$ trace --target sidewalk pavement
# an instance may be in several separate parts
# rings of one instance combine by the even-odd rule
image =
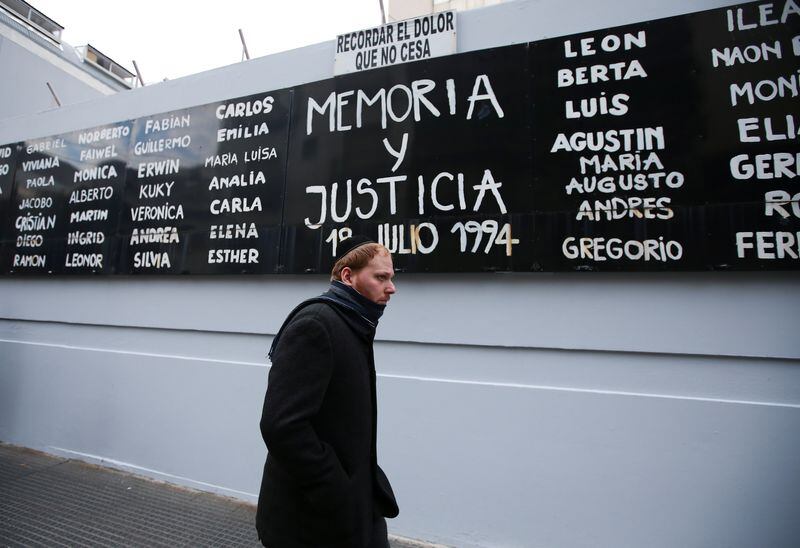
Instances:
[[[260,546],[254,526],[255,506],[228,498],[175,486],[104,467],[49,455],[21,447],[0,443],[0,547],[35,546],[170,546]],[[402,548],[419,545],[392,540],[391,548]]]

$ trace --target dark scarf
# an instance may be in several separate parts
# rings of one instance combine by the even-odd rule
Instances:
[[[325,293],[302,302],[290,312],[272,342],[268,355],[270,359],[285,328],[293,317],[302,309],[311,304],[319,302],[328,302],[347,313],[352,317],[357,319],[373,329],[377,327],[378,322],[384,311],[386,306],[378,304],[363,296],[353,288],[339,281],[333,281]]]

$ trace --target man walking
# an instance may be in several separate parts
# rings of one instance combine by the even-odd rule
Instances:
[[[274,340],[269,354],[272,362],[260,426],[268,451],[259,497],[256,524],[261,542],[269,548],[389,548],[385,517],[395,517],[399,512],[389,481],[377,463],[376,445],[377,417],[375,372],[373,342],[378,321],[395,290],[392,280],[394,273],[391,255],[386,248],[363,237],[355,236],[345,241],[333,269],[330,289],[321,295],[303,302],[290,313]]]

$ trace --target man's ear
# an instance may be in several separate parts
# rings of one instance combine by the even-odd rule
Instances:
[[[352,286],[352,269],[346,265],[341,271],[340,276],[342,281],[345,285]]]

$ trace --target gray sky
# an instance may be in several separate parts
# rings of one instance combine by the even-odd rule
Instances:
[[[252,58],[329,40],[344,32],[381,25],[379,0],[226,0],[218,2],[183,0],[28,0],[30,4],[64,27],[62,39],[74,47],[89,43],[134,73],[132,60],[136,60],[146,84],[150,84],[234,63],[241,61],[242,48],[237,29],[242,28]]]

